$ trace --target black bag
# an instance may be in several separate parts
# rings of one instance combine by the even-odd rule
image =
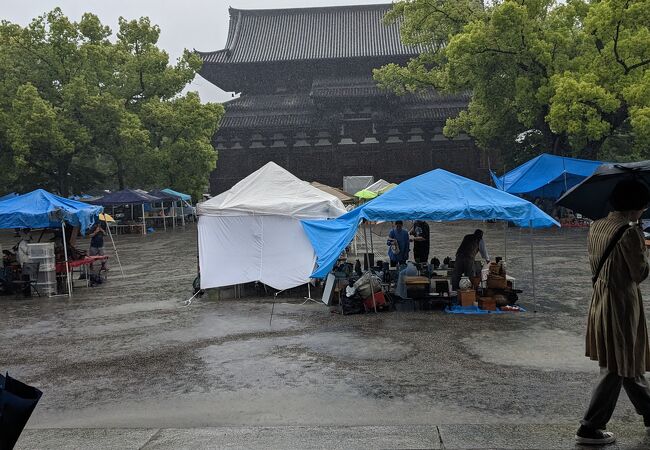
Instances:
[[[361,299],[357,294],[351,297],[346,296],[341,298],[341,307],[343,315],[355,314],[359,314],[365,311],[364,310],[363,303]]]
[[[0,450],[12,450],[42,395],[42,391],[12,378],[7,375],[5,376],[0,375]]]

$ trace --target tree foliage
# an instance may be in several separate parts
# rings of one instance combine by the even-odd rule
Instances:
[[[483,149],[500,149],[507,162],[519,162],[540,151],[610,159],[650,158],[650,0],[568,0],[562,3],[551,0],[497,0],[489,3],[477,0],[403,0],[396,3],[385,20],[401,22],[402,40],[407,44],[421,45],[425,50],[405,66],[390,64],[375,71],[375,77],[381,86],[402,93],[431,87],[448,92],[471,92],[471,101],[466,111],[447,121],[445,133],[451,136],[467,131]]]
[[[5,21],[0,23],[0,170],[6,175],[0,181],[0,192],[11,190],[25,191],[39,186],[65,194],[101,187],[173,187],[199,196],[206,187],[208,176],[216,165],[216,154],[211,145],[211,139],[223,114],[222,105],[202,104],[196,93],[181,94],[202,64],[197,56],[187,51],[174,64],[170,64],[168,54],[156,46],[161,30],[146,18],[131,21],[120,18],[118,31],[112,42],[112,31],[93,14],[84,14],[78,22],[72,22],[57,8],[22,27]]]

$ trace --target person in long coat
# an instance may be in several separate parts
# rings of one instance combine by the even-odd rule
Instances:
[[[638,413],[643,416],[646,429],[650,435],[650,390],[643,374],[650,369],[650,348],[642,299],[638,285],[648,277],[649,270],[644,237],[638,222],[650,200],[650,195],[645,185],[637,181],[627,180],[618,183],[609,200],[614,211],[605,218],[595,221],[591,226],[588,239],[588,249],[590,264],[595,280],[588,316],[586,339],[586,356],[598,362],[601,370],[600,378],[593,392],[590,404],[576,435],[577,442],[584,444],[602,444],[614,442],[614,434],[604,430],[612,415],[622,386]],[[604,255],[610,242],[617,241],[608,257]]]

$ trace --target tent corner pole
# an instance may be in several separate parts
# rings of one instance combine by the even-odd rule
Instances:
[[[142,203],[142,219],[143,225],[142,234],[146,236],[146,225],[145,214],[145,210],[144,203]]]
[[[535,286],[535,264],[534,253],[533,230],[533,223],[531,219],[529,222],[530,245],[531,251],[531,263],[532,285],[532,289],[533,303],[535,308],[534,312],[536,313],[538,308],[537,307],[536,293]]]
[[[116,257],[121,273],[123,279],[124,277],[124,273],[116,246],[113,237],[112,233],[110,229],[110,226],[106,220],[107,229],[108,229],[109,236],[111,240]]]
[[[66,279],[68,290],[68,295],[71,299],[72,295],[72,282],[70,273],[70,269],[68,261],[68,257],[67,242],[65,232],[65,223],[66,222],[62,221],[62,237],[64,248],[64,253],[66,272]]]

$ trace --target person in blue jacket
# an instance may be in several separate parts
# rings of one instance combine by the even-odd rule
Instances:
[[[389,247],[388,254],[392,268],[397,265],[406,263],[409,256],[410,248],[410,241],[408,232],[403,229],[403,222],[400,220],[394,222],[394,228],[389,233],[387,244]]]

